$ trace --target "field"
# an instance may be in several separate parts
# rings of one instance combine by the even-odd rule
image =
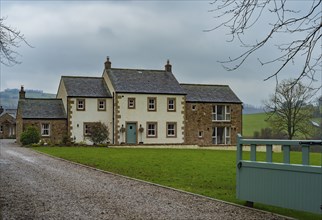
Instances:
[[[253,137],[255,131],[259,131],[260,132],[262,128],[264,128],[269,127],[269,123],[264,120],[268,117],[267,116],[266,113],[258,113],[254,114],[245,114],[241,117],[243,117],[243,136],[248,137]]]
[[[174,149],[126,149],[104,148],[80,147],[36,147],[35,150],[59,157],[84,164],[104,170],[139,179],[203,195],[239,204],[245,203],[242,201],[238,201],[235,197],[235,175],[236,177],[235,163],[236,153],[233,151],[229,151]],[[263,205],[255,204],[255,207],[266,210],[301,219],[320,219],[320,216],[311,214],[273,207]],[[311,159],[312,164],[321,165],[321,154],[312,154]],[[300,163],[302,155],[296,152],[292,152],[291,157],[292,161]],[[274,153],[273,159],[281,162],[282,154],[278,153]],[[258,153],[259,160],[264,160],[264,153]],[[246,153],[245,158],[249,158],[249,153]]]

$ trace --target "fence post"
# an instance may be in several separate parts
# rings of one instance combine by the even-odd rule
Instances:
[[[266,146],[266,162],[272,162],[272,145],[268,144]]]
[[[283,155],[283,163],[291,164],[290,163],[290,146],[288,145],[282,145]]]
[[[309,165],[310,161],[309,160],[309,146],[307,145],[303,145],[302,148],[302,164],[305,165]]]
[[[256,161],[256,144],[251,144],[250,148],[251,146],[251,151],[250,160],[252,161]]]
[[[241,143],[242,137],[239,133],[237,136],[237,164],[241,159],[242,161],[242,149],[243,147]]]

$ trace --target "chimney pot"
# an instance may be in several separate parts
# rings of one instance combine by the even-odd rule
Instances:
[[[21,86],[21,89],[19,93],[19,99],[25,99],[25,95],[24,86]]]
[[[168,58],[167,63],[165,66],[165,71],[170,72],[172,72],[172,64],[171,66],[170,62]]]
[[[110,56],[107,56],[106,61],[104,64],[105,64],[105,69],[108,70],[106,69],[111,69],[111,63],[109,57]]]

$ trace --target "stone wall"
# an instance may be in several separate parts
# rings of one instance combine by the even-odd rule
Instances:
[[[21,120],[21,118],[17,120],[17,142],[20,143],[20,136],[23,131],[29,126],[34,126],[39,129],[39,133],[41,130],[41,124],[44,123],[49,123],[50,125],[50,136],[41,136],[41,140],[48,143],[55,144],[60,144],[63,140],[64,137],[67,137],[67,120],[63,119],[58,119],[44,120],[38,119],[40,120],[34,119],[25,119]]]
[[[238,133],[241,133],[242,129],[242,104],[212,103],[186,103],[186,112],[185,135],[185,144],[212,145],[212,135],[213,127],[231,127],[231,145],[236,145],[236,137]],[[212,111],[213,105],[230,105],[231,109],[231,121],[214,122],[212,120]],[[199,137],[199,132],[203,133],[202,137]],[[193,110],[193,106],[196,108]]]
[[[13,138],[15,137],[15,132],[16,128],[15,119],[11,116],[8,114],[3,114],[0,118],[0,126],[2,127],[2,131],[0,131],[0,139]]]

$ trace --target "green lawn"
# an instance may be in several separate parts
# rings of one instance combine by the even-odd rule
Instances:
[[[259,131],[260,132],[262,128],[270,127],[268,123],[268,122],[265,121],[267,117],[266,113],[257,113],[255,114],[244,114],[242,119],[243,123],[243,136],[248,137],[253,137],[255,131]]]
[[[238,201],[235,197],[235,178],[236,174],[235,165],[236,152],[232,151],[199,150],[163,149],[125,149],[78,147],[36,147],[35,150],[59,157],[84,164],[104,170],[147,181],[156,183],[215,198],[235,203],[243,204],[243,201]],[[293,217],[301,219],[321,219],[321,216],[273,207],[263,205],[255,204],[255,207]],[[321,165],[321,154],[316,154],[311,155],[311,163],[317,165]],[[301,154],[296,152],[292,152],[291,157],[293,162],[301,163]],[[282,153],[274,153],[273,159],[280,161],[282,157]],[[259,160],[264,160],[264,153],[258,153]],[[249,157],[249,153],[245,153],[245,158]]]

